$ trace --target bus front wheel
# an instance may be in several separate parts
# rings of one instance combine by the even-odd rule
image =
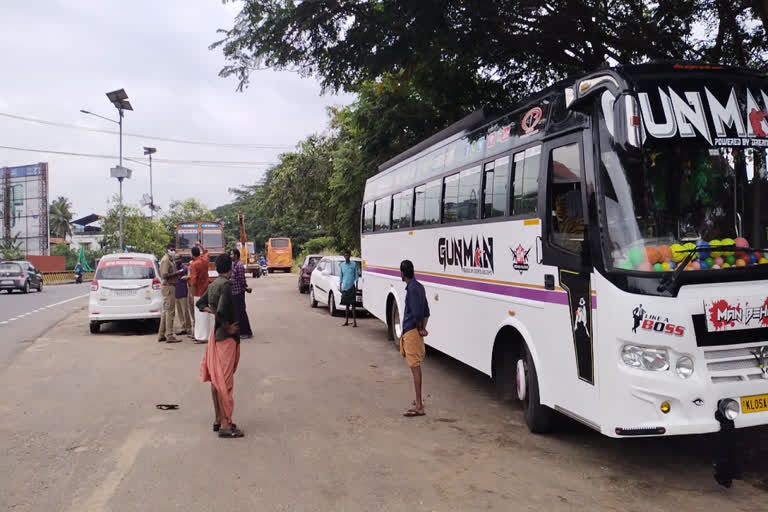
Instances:
[[[389,327],[388,338],[393,341],[399,351],[400,344],[400,339],[402,335],[402,329],[401,320],[397,303],[395,300],[392,300],[390,311]]]
[[[534,362],[526,347],[515,365],[515,380],[517,396],[523,406],[526,423],[530,431],[534,433],[547,433],[553,431],[554,421],[554,411],[550,408],[541,404],[540,402],[538,378]]]

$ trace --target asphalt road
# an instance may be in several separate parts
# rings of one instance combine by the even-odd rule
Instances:
[[[89,283],[45,286],[42,292],[32,291],[26,295],[16,291],[10,295],[6,292],[0,293],[0,368],[5,367],[20,350],[51,328],[76,309],[87,303],[87,298],[90,288]]]
[[[567,421],[557,435],[539,436],[528,433],[519,407],[497,403],[488,378],[445,356],[430,350],[424,365],[427,417],[405,419],[401,415],[412,399],[410,373],[377,319],[363,318],[358,329],[343,327],[323,309],[309,309],[307,296],[296,293],[295,275],[275,275],[250,282],[254,289],[247,302],[256,338],[244,341],[235,384],[235,421],[247,433],[244,439],[221,440],[211,432],[212,413],[208,386],[197,381],[205,346],[187,342],[171,345],[156,343],[154,335],[139,335],[118,325],[99,335],[89,335],[84,308],[72,315],[24,349],[0,374],[0,454],[0,511],[207,511],[215,510],[312,511],[618,511],[761,511],[768,499],[768,429],[746,431],[745,479],[726,491],[713,482],[710,463],[713,437],[612,440]],[[159,411],[157,403],[178,403],[178,411]]]

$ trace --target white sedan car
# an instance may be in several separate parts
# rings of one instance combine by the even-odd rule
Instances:
[[[317,307],[318,303],[326,304],[329,308],[329,312],[332,316],[336,315],[338,311],[343,311],[343,306],[340,306],[341,298],[341,291],[339,290],[340,278],[340,265],[344,260],[343,256],[326,256],[321,259],[313,271],[310,278],[309,293],[310,307]],[[363,302],[361,282],[361,262],[360,258],[351,258],[351,261],[356,262],[358,273],[358,279],[356,295],[356,306],[363,310]]]
[[[113,321],[132,320],[151,320],[158,324],[161,317],[163,300],[157,259],[154,255],[137,253],[107,254],[99,261],[91,287],[89,303],[89,320],[91,333],[98,333],[102,323]]]

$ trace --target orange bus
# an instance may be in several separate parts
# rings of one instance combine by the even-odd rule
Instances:
[[[291,271],[293,263],[292,258],[292,248],[290,238],[270,238],[266,244],[266,259],[268,272],[272,272],[279,269],[287,272]]]

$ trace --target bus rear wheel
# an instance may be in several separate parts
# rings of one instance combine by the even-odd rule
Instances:
[[[522,352],[515,366],[515,380],[517,396],[523,406],[526,424],[531,432],[542,434],[551,432],[554,427],[554,411],[550,408],[541,404],[540,401],[538,379],[535,364],[526,346]]]
[[[388,338],[394,342],[395,346],[399,349],[400,339],[402,335],[402,325],[397,302],[393,300],[390,310],[389,329]]]

